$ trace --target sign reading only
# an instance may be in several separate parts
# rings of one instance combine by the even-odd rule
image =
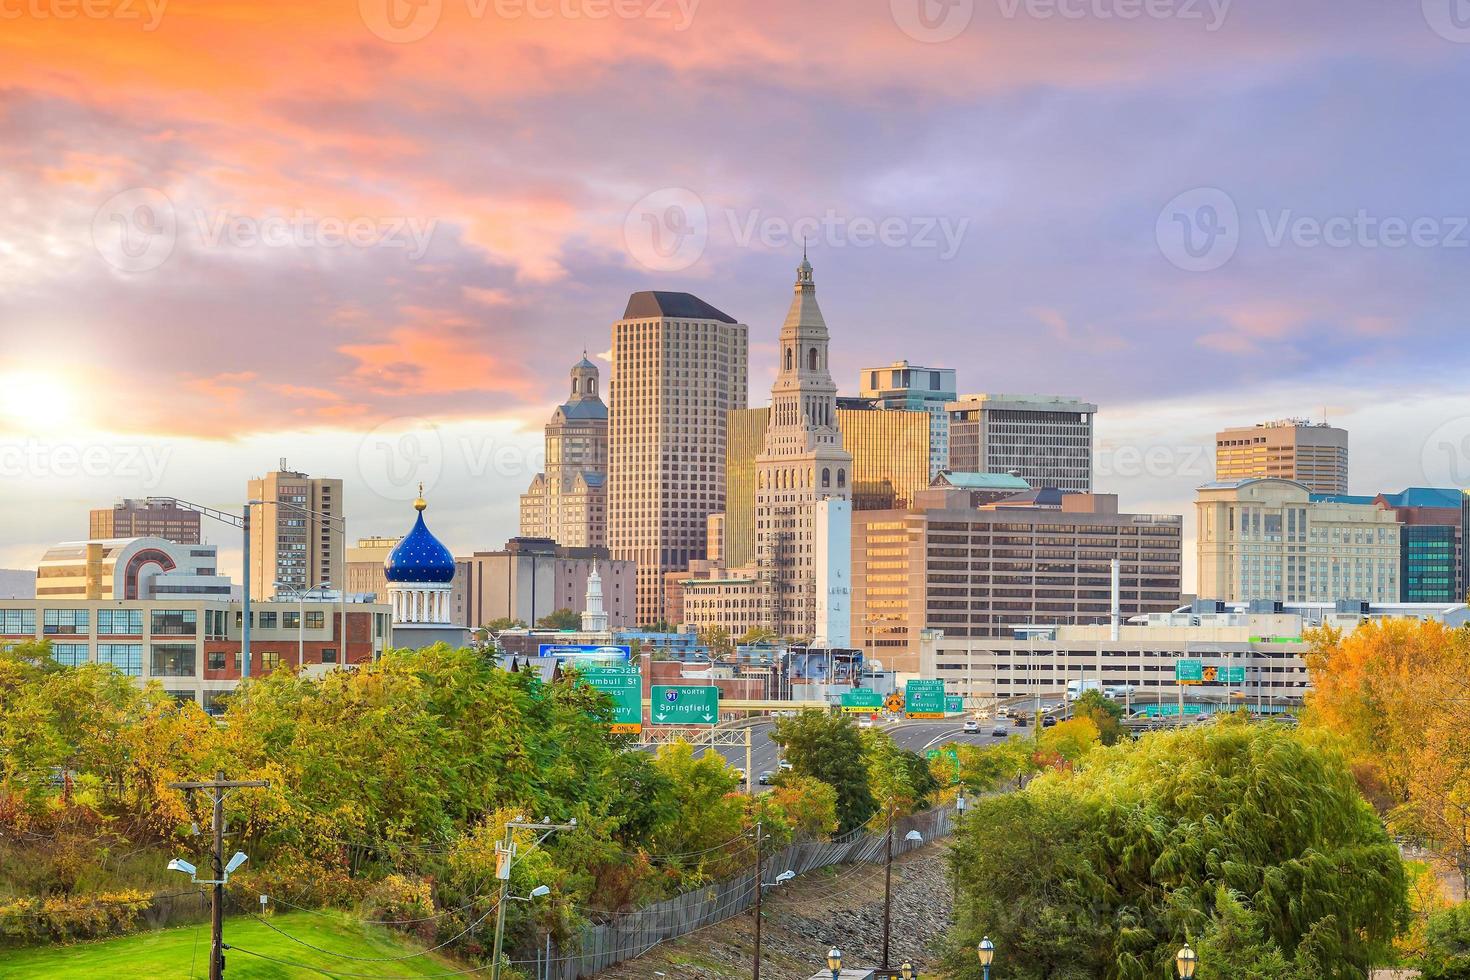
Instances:
[[[711,685],[652,685],[651,690],[650,717],[654,725],[712,725],[718,722],[719,687]]]

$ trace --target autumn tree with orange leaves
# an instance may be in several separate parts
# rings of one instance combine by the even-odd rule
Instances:
[[[1438,622],[1397,619],[1364,622],[1349,634],[1325,627],[1307,634],[1312,648],[1306,659],[1315,689],[1308,695],[1308,724],[1332,731],[1343,739],[1361,789],[1385,816],[1395,833],[1426,845],[1459,878],[1463,895],[1470,894],[1470,627],[1452,628]]]

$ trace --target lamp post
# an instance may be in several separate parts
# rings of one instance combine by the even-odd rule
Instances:
[[[840,975],[842,968],[842,954],[838,947],[834,946],[829,949],[827,956],[827,964],[828,968],[831,972],[832,980],[840,980]]]
[[[1198,959],[1197,955],[1187,942],[1176,955],[1175,962],[1178,973],[1181,980],[1189,980],[1194,977]]]
[[[976,949],[979,961],[982,967],[984,980],[989,980],[991,965],[994,959],[995,949],[993,942],[985,935]]]
[[[278,581],[273,583],[273,587],[278,591],[285,590],[288,595],[294,595],[298,603],[298,669],[302,669],[304,665],[304,592],[296,587]]]

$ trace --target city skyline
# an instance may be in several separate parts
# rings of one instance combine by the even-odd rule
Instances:
[[[225,505],[238,499],[230,483],[284,456],[353,481],[359,448],[381,425],[421,418],[440,423],[444,440],[529,452],[562,387],[567,353],[602,350],[622,299],[635,290],[689,290],[752,326],[752,404],[762,404],[783,307],[778,294],[805,236],[823,273],[826,311],[846,332],[831,369],[847,393],[861,368],[902,359],[957,369],[960,392],[1017,390],[1077,395],[1099,403],[1098,440],[1135,451],[1192,452],[1222,426],[1290,415],[1327,416],[1355,434],[1354,490],[1470,483],[1470,401],[1457,384],[1470,351],[1456,341],[1470,284],[1459,274],[1464,144],[1456,126],[1422,127],[1422,117],[1456,118],[1470,72],[1470,47],[1422,4],[1191,5],[1198,17],[1046,17],[1036,4],[951,4],[953,38],[925,35],[899,0],[816,22],[782,5],[641,4],[645,17],[561,20],[478,5],[424,4],[423,37],[386,36],[381,3],[243,12],[177,2],[132,7],[138,19],[19,16],[0,39],[11,76],[0,121],[8,210],[1,219],[0,438],[4,502],[33,516],[0,551],[0,566],[28,566],[46,545],[80,535],[74,514],[117,497],[164,493]],[[434,490],[441,532],[467,548],[503,542],[534,466],[492,479],[457,461]],[[1140,509],[1187,514],[1197,474],[1098,483]],[[360,477],[345,488],[356,533],[393,533],[397,487]],[[1176,249],[1170,222],[1222,206],[1240,221],[1224,252]],[[107,453],[101,479],[54,477],[69,451]],[[141,450],[168,457],[162,484],[120,474]],[[1391,224],[1423,221],[1429,234],[1395,246]],[[314,39],[283,52],[282,30]],[[790,41],[820,30],[822,46]],[[672,235],[650,239],[649,217]],[[27,462],[33,439],[48,459]]]

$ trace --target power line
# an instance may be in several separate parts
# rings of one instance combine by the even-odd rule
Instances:
[[[321,953],[339,958],[363,962],[398,962],[423,956],[441,949],[465,936],[479,926],[499,905],[498,901],[483,914],[458,934],[437,945],[421,951],[401,956],[387,957],[364,957],[332,951],[315,945],[290,934],[276,926],[260,915],[251,912],[253,917],[275,932],[292,941]]]

